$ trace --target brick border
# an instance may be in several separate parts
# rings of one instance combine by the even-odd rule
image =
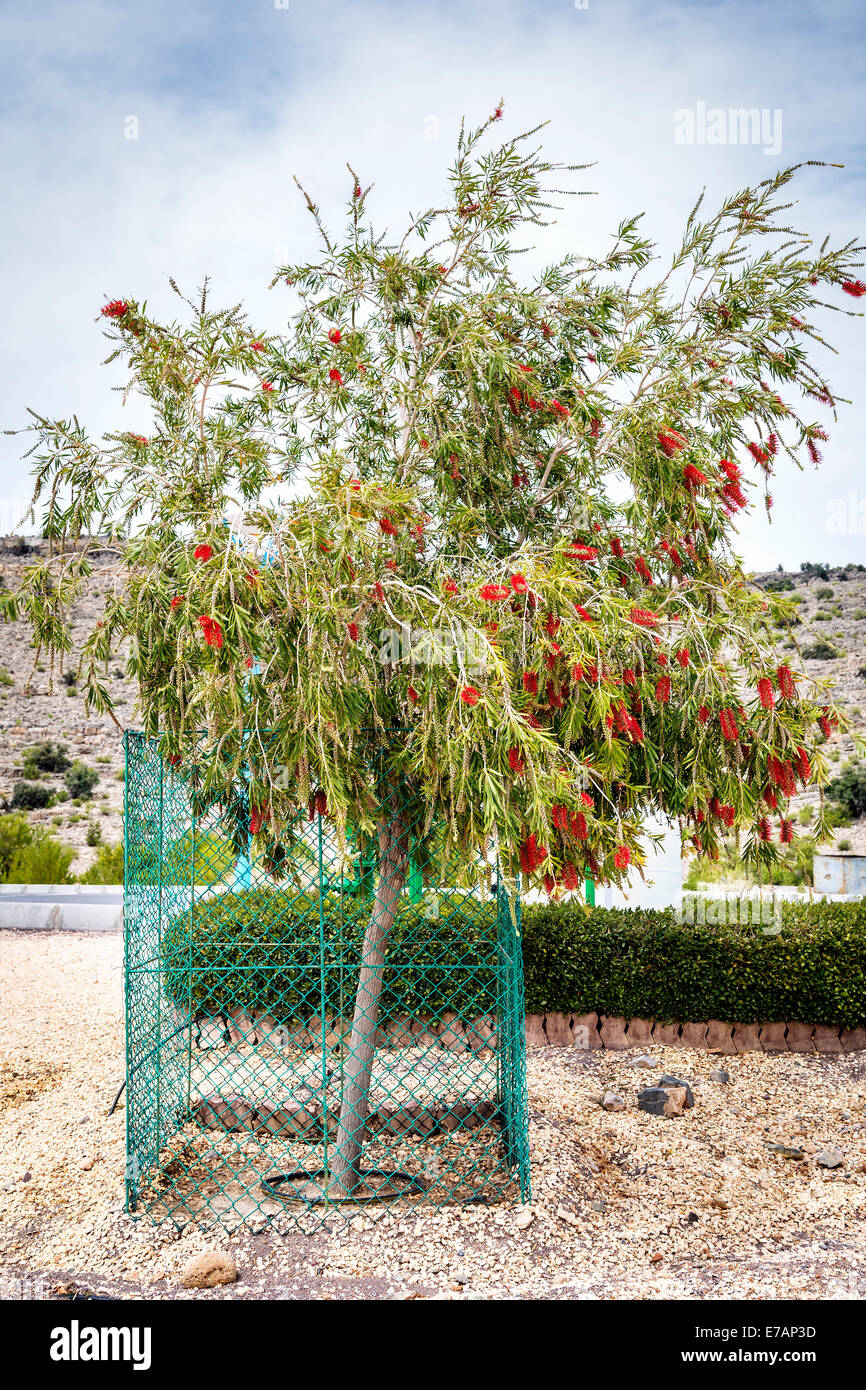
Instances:
[[[562,1013],[526,1014],[526,1040],[528,1046],[570,1046],[580,1050],[608,1049],[616,1051],[631,1047],[680,1046],[703,1049],[713,1053],[730,1054],[751,1051],[774,1053],[791,1051],[830,1054],[866,1049],[866,1028],[847,1030],[824,1025],[811,1025],[797,1021],[736,1024],[715,1020],[699,1023],[660,1023],[653,1020],[623,1018],[596,1014],[575,1015]]]

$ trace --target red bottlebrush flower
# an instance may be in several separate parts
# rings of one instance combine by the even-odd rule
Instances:
[[[687,441],[682,434],[675,430],[662,430],[657,435],[657,439],[660,446],[667,457],[671,457],[687,446]]]
[[[463,703],[472,706],[477,705],[479,698],[479,693],[477,689],[469,685],[465,685],[460,692],[460,698]]]
[[[177,608],[185,601],[185,595],[180,594],[174,596],[171,601],[170,606],[173,610]]]
[[[586,677],[590,683],[595,684],[599,682],[599,674],[597,666],[593,663],[588,663],[586,670]]]
[[[486,601],[501,601],[510,596],[511,592],[510,588],[504,585],[486,584],[479,589],[479,596]]]
[[[730,805],[722,805],[719,810],[719,817],[725,825],[729,828],[733,826],[735,818],[735,808]]]
[[[747,507],[748,501],[739,483],[733,482],[729,482],[722,488],[722,496],[729,509],[733,512]]]
[[[458,591],[458,587],[456,583],[453,579],[446,579],[443,584],[443,593],[456,594]]]
[[[206,562],[213,556],[213,550],[211,546],[207,544],[201,544],[195,547],[193,554],[195,559],[201,562]]]
[[[733,461],[726,459],[722,459],[719,464],[723,471],[730,480],[735,482],[739,480],[741,476],[741,471],[738,465]]]
[[[622,543],[619,537],[614,536],[610,542],[610,548],[615,557],[619,558],[623,558],[623,548]]]
[[[342,335],[339,329],[334,328],[330,330],[328,336],[330,341],[334,344],[340,344]]]
[[[397,534],[397,528],[391,520],[387,517],[383,517],[379,521],[380,528],[385,535],[393,536]]]
[[[358,624],[352,621],[347,624],[348,635],[352,641],[357,641],[359,637],[359,629]]]
[[[516,747],[513,747],[508,750],[508,759],[511,769],[516,775],[520,775],[526,771],[526,762]]]
[[[699,709],[698,714],[698,718],[701,724],[704,725],[709,721],[710,713],[706,704],[702,704]]]
[[[554,804],[551,808],[551,814],[552,824],[555,829],[568,830],[569,814],[567,806],[560,804]]]
[[[560,689],[553,680],[548,680],[546,688],[548,704],[553,708],[559,709],[564,707],[565,702],[562,696]]]
[[[828,707],[824,707],[818,722],[824,736],[829,739],[838,722],[835,716],[831,716],[830,711]]]
[[[576,811],[570,815],[569,822],[569,827],[572,837],[579,840],[585,840],[588,835],[588,830],[585,814],[581,811]]]
[[[395,573],[397,569],[397,562],[393,559],[388,559],[385,563],[386,568]]]
[[[770,787],[766,787],[763,793],[764,800],[769,807],[774,810],[778,808],[778,801],[775,791]]]
[[[647,585],[653,585],[653,578],[648,566],[644,557],[639,555],[635,559],[634,564],[636,572]]]
[[[566,891],[575,891],[580,885],[580,878],[576,867],[571,863],[565,863],[562,867],[562,883]]]
[[[576,662],[571,669],[572,678],[577,682],[583,680],[585,674],[583,666]]]
[[[520,572],[513,574],[510,578],[511,588],[517,593],[522,593],[528,591],[528,585],[524,575]]]
[[[822,460],[822,455],[813,439],[810,438],[807,443],[807,448],[811,461],[816,465],[820,464]]]
[[[623,672],[623,684],[628,687],[632,687],[636,685],[636,677],[634,671],[630,668],[626,668]]]
[[[585,791],[580,791],[580,800],[586,805],[591,808],[594,806],[592,795]]]
[[[377,602],[384,602],[385,594],[384,589],[381,583],[377,581],[372,586],[371,591],[372,595]]]
[[[249,834],[256,835],[262,828],[268,817],[268,813],[266,808],[254,807],[250,807]]]
[[[275,390],[271,382],[264,380],[261,383],[261,390],[266,393],[271,393]]]
[[[693,465],[689,463],[684,466],[682,475],[686,485],[689,490],[693,490],[699,486],[705,485],[708,480],[705,474]]]
[[[690,663],[690,652],[689,648],[683,647],[677,651],[676,656],[677,661],[681,668],[684,669],[688,667]]]
[[[339,386],[343,385],[343,376],[337,368],[332,368],[329,372],[329,380]]]
[[[531,833],[520,848],[520,861],[521,869],[526,873],[532,873],[537,870],[547,857],[547,852],[546,848],[537,844],[537,837]]]
[[[737,741],[739,738],[739,731],[736,719],[734,713],[731,709],[723,709],[719,716],[722,733],[724,738],[728,741]]]
[[[588,562],[597,559],[598,553],[596,548],[583,545],[578,545],[569,549],[564,552],[566,558],[576,559],[584,562]]]
[[[585,622],[591,622],[592,620],[591,616],[585,607],[575,603],[575,611],[580,619]]]
[[[252,669],[254,664],[254,660],[252,656],[249,656],[245,658],[244,666],[245,664],[246,669]]]
[[[417,703],[419,696],[418,692],[413,685],[409,685],[407,692],[408,699],[412,704]]]
[[[544,875],[543,882],[543,888],[548,897],[552,895],[557,886],[555,876],[549,872]]]
[[[780,833],[780,842],[784,844],[791,844],[793,841],[793,820],[782,818],[779,823]]]
[[[668,663],[667,655],[663,653],[657,654],[657,659],[658,665],[662,667],[662,668],[667,667]]]
[[[657,683],[655,691],[656,700],[660,703],[666,704],[670,702],[671,689],[671,681],[669,676],[662,676]]]
[[[661,620],[659,616],[648,610],[637,607],[632,607],[630,614],[630,620],[633,624],[644,627],[653,627],[658,625]]]
[[[114,300],[105,305],[101,311],[102,316],[108,317],[112,319],[119,319],[124,317],[129,311],[129,306],[126,302],[119,300]]]
[[[866,285],[860,279],[843,282],[842,287],[843,291],[852,297],[859,298],[866,294]]]
[[[800,779],[805,785],[809,781],[811,774],[811,763],[807,751],[801,747],[796,750],[796,758]]]
[[[789,323],[792,328],[801,329],[805,327],[804,321],[795,315],[791,315],[789,318]]]
[[[766,450],[756,443],[751,442],[746,446],[755,460],[762,466],[768,465],[770,457]]]
[[[756,823],[756,833],[759,840],[768,842],[771,838],[771,829],[770,824],[767,818],[763,817]]]
[[[592,439],[597,439],[601,429],[601,421],[598,417],[594,417],[591,421],[589,434]]]
[[[570,410],[563,405],[557,400],[553,400],[551,403],[551,408],[555,414],[562,418],[569,418],[570,414]]]
[[[354,189],[354,198],[356,199],[360,198],[362,194],[362,190],[360,185],[356,185]]]
[[[771,679],[764,677],[758,680],[757,688],[760,701],[762,707],[768,710],[774,708],[774,699]]]
[[[624,845],[620,845],[617,850],[614,857],[614,863],[618,869],[623,869],[627,867],[630,862],[631,855],[630,849]]]
[[[260,341],[256,340],[251,345],[253,351],[260,352],[264,350],[264,344]]]
[[[775,456],[777,452],[779,441],[777,433],[771,433],[767,439],[767,450],[771,456]]]
[[[530,671],[524,671],[522,679],[524,690],[528,693],[533,694],[537,694],[538,686],[538,678],[537,673]]]
[[[217,649],[222,648],[224,640],[223,632],[221,626],[218,621],[206,615],[200,615],[197,620],[202,630],[206,644]]]
[[[555,637],[558,632],[561,625],[561,620],[551,613],[547,615],[545,623],[545,629],[547,633],[551,638]]]

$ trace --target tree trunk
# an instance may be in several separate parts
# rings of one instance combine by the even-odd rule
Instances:
[[[386,951],[408,869],[408,834],[400,816],[385,807],[378,829],[379,874],[377,887],[364,937],[349,1051],[344,1071],[340,1119],[330,1166],[330,1193],[337,1198],[349,1196],[362,1180],[358,1169],[369,1110],[369,1095]]]

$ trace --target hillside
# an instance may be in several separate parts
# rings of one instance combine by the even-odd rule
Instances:
[[[0,798],[9,801],[17,781],[23,778],[24,749],[44,739],[64,743],[71,758],[81,760],[99,774],[91,799],[76,805],[69,799],[47,809],[26,812],[33,824],[43,826],[76,850],[73,872],[80,873],[94,861],[97,848],[87,844],[88,828],[97,827],[103,844],[122,840],[123,756],[121,733],[109,719],[88,716],[79,690],[55,677],[53,689],[45,662],[34,668],[35,654],[26,624],[20,621],[0,628]],[[803,664],[808,675],[833,677],[839,702],[847,707],[859,729],[866,730],[866,572],[853,566],[826,570],[819,574],[770,571],[755,576],[762,587],[780,588],[795,601],[801,620],[791,631],[802,649],[821,639],[839,653],[827,659],[806,659]],[[23,543],[15,538],[0,538],[0,578],[7,588],[16,588],[22,568],[44,549],[44,542],[30,541],[30,553],[21,553]],[[135,690],[125,679],[121,662],[110,667],[109,677],[118,697],[118,718],[125,727],[136,727]],[[81,637],[97,612],[106,581],[95,576],[75,612],[74,632]],[[837,831],[836,842],[866,854],[866,817]],[[793,801],[802,828],[807,827],[808,808],[818,803],[818,790],[808,789]],[[831,741],[830,757],[840,765],[854,752],[851,738],[836,734]],[[789,634],[779,632],[780,659],[790,655]],[[55,791],[63,793],[63,777],[50,775],[45,782]],[[77,661],[71,658],[66,669],[74,673]]]

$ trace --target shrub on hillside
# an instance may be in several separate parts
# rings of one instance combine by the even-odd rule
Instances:
[[[11,806],[13,810],[31,810],[47,808],[52,802],[52,793],[49,787],[39,783],[20,780],[15,783],[11,800]]]
[[[78,883],[94,885],[121,885],[124,881],[124,851],[122,842],[111,845],[100,844],[95,862],[86,870],[78,876]]]
[[[94,788],[99,780],[99,775],[97,771],[77,759],[72,764],[65,776],[65,783],[70,796],[74,799],[90,799]]]
[[[839,804],[849,817],[856,819],[866,814],[866,765],[858,763],[845,768],[839,777],[835,778],[827,785],[826,796]]]
[[[39,774],[57,774],[65,772],[72,765],[66,747],[48,739],[23,749],[24,768],[25,776],[34,777]]]

